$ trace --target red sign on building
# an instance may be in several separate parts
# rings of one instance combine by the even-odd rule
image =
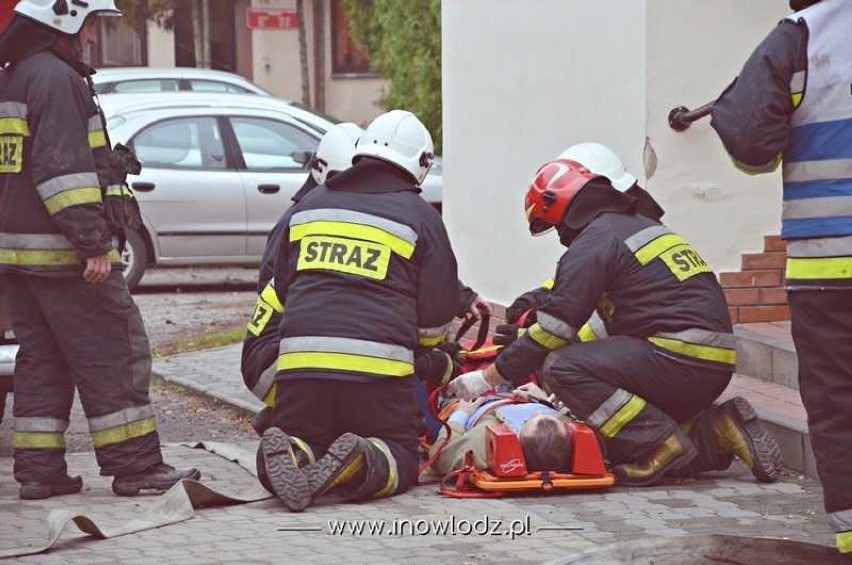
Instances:
[[[295,10],[256,8],[252,7],[247,10],[246,15],[246,21],[248,29],[277,30],[290,30],[298,28],[298,14]]]

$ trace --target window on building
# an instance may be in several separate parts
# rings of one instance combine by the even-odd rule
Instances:
[[[350,33],[350,26],[342,0],[331,0],[331,29],[332,73],[336,75],[371,75],[369,57],[359,49]]]

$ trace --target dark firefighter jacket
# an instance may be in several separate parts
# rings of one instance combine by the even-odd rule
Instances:
[[[25,56],[0,73],[0,272],[15,272],[40,275],[64,275],[79,274],[83,259],[110,253],[114,263],[118,261],[111,235],[103,214],[102,195],[108,184],[107,151],[100,152],[96,164],[96,151],[107,147],[101,118],[80,72],[50,50],[42,50]]]
[[[413,374],[414,352],[418,346],[430,346],[443,340],[452,320],[460,309],[456,260],[439,214],[419,196],[419,189],[395,167],[375,159],[361,158],[356,165],[315,189],[281,218],[283,227],[274,264],[274,291],[284,310],[279,329],[278,378],[321,378],[358,381],[409,376]]]
[[[735,361],[734,338],[724,296],[710,268],[691,245],[663,225],[637,215],[621,213],[604,213],[592,220],[573,241],[559,262],[552,289],[546,301],[538,310],[536,323],[520,338],[509,346],[497,359],[497,368],[505,378],[516,381],[537,370],[549,352],[581,339],[580,330],[597,309],[603,327],[595,332],[599,338],[608,335],[625,335],[650,340],[662,354],[686,362],[733,371]]]

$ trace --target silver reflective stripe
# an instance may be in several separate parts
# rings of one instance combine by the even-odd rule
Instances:
[[[787,245],[787,256],[795,258],[804,258],[839,257],[852,256],[852,236],[822,238],[790,241]]]
[[[588,424],[596,430],[603,426],[608,421],[633,397],[633,394],[623,389],[618,389],[591,414],[586,420]]]
[[[852,159],[834,159],[832,160],[789,162],[785,163],[783,167],[784,182],[802,182],[820,180],[849,179],[852,178]]]
[[[37,433],[56,432],[64,432],[68,429],[69,422],[66,420],[42,417],[15,417],[14,422],[14,428],[16,432],[33,432]]]
[[[27,105],[19,102],[9,102],[0,102],[0,118],[17,118],[26,119],[27,111]]]
[[[716,332],[694,328],[672,333],[660,332],[656,334],[659,337],[674,339],[689,343],[729,349],[734,349],[736,346],[736,340],[734,335],[730,333]]]
[[[662,225],[656,225],[643,229],[625,240],[625,243],[628,247],[634,253],[653,240],[663,235],[673,233],[670,229]]]
[[[111,429],[144,419],[153,418],[155,415],[152,407],[149,403],[141,406],[134,406],[113,412],[105,415],[88,418],[89,428],[92,433]]]
[[[799,71],[794,73],[790,81],[789,85],[791,93],[801,93],[804,89],[805,85],[806,71]]]
[[[310,352],[337,353],[359,355],[410,363],[414,363],[414,353],[406,347],[370,341],[349,338],[309,336],[283,338],[280,342],[279,354]]]
[[[793,200],[788,200],[783,203],[783,210],[782,219],[789,220],[798,219],[836,217],[845,216],[852,216],[852,196],[839,196],[837,197],[809,198]]]
[[[852,531],[852,509],[829,513],[829,519],[833,529],[837,533]]]
[[[404,224],[370,214],[342,209],[316,209],[296,213],[291,218],[289,225],[294,226],[317,221],[325,221],[350,223],[368,225],[388,232],[414,245],[418,242],[418,235],[412,228]]]
[[[96,115],[89,118],[88,125],[88,131],[98,131],[103,130],[103,127],[100,115]]]
[[[275,379],[275,375],[277,371],[277,363],[273,362],[270,366],[265,369],[261,374],[258,381],[252,389],[252,394],[263,401],[271,389]]]
[[[595,310],[590,318],[587,323],[597,339],[601,339],[609,337],[606,329],[604,320],[601,317],[597,310]]]
[[[37,189],[43,200],[45,200],[61,192],[68,190],[84,188],[96,188],[100,187],[98,176],[94,173],[74,173],[53,178],[45,182],[38,185]]]
[[[74,249],[74,247],[62,234],[22,234],[0,233],[0,248],[54,250]]]
[[[419,336],[426,337],[440,337],[446,334],[449,329],[451,325],[451,322],[444,325],[436,327],[424,328],[418,328],[418,332]]]
[[[387,460],[389,465],[389,479],[386,485],[376,494],[376,498],[381,498],[390,496],[396,492],[399,483],[397,462],[385,441],[374,437],[369,437],[368,440],[383,453]]]
[[[539,312],[537,315],[537,320],[538,324],[541,328],[549,333],[566,340],[572,340],[576,334],[576,329],[555,317],[543,312]]]

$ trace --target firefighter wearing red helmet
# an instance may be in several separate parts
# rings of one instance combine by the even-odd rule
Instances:
[[[538,311],[537,321],[524,335],[504,350],[493,367],[459,376],[450,386],[451,392],[468,399],[506,380],[516,383],[535,370],[552,392],[599,433],[620,485],[639,486],[654,484],[667,474],[727,469],[735,454],[745,461],[760,481],[777,480],[781,453],[773,438],[757,423],[753,410],[743,398],[736,398],[716,408],[713,403],[730,382],[736,360],[734,338],[724,296],[710,267],[687,241],[664,226],[635,213],[635,201],[614,189],[606,178],[594,175],[575,161],[557,159],[544,164],[537,172],[526,195],[525,210],[531,231],[535,236],[555,228],[567,250],[559,260],[552,292]],[[596,309],[602,315],[598,339],[583,342],[578,332]]]

